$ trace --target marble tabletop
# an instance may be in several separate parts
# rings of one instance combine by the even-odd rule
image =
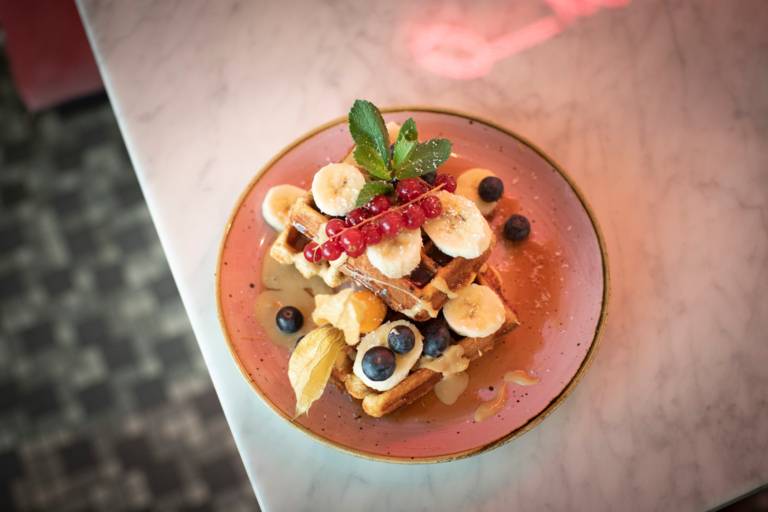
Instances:
[[[80,8],[133,162],[189,317],[253,486],[265,510],[609,510],[700,510],[713,507],[768,482],[768,103],[768,3],[761,0],[610,0],[362,2],[349,0],[291,2],[80,0]],[[591,368],[568,399],[537,428],[505,446],[473,458],[441,465],[403,466],[363,460],[325,447],[285,424],[252,391],[227,351],[216,315],[214,272],[221,233],[236,199],[258,168],[300,134],[345,112],[356,97],[366,97],[379,105],[426,104],[468,111],[492,119],[536,141],[567,169],[587,195],[605,232],[612,276],[612,300],[603,341]]]

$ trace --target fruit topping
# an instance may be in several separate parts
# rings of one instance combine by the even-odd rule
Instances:
[[[424,212],[427,219],[433,219],[439,216],[442,212],[442,205],[439,199],[434,195],[429,195],[420,201],[420,204]]]
[[[457,183],[456,178],[450,175],[446,174],[437,174],[435,181],[435,186],[443,185],[443,189],[451,193],[455,192],[457,187]]]
[[[335,218],[328,221],[325,228],[326,235],[331,238],[341,233],[347,227],[344,221],[337,218]]]
[[[286,289],[279,290],[265,290],[258,294],[253,304],[252,310],[257,324],[261,327],[266,338],[279,345],[288,348],[292,347],[296,336],[304,334],[315,327],[315,324],[308,315],[314,309],[314,298],[303,289]],[[278,322],[278,313],[284,306],[292,306],[302,313],[302,323],[296,331],[284,331]]]
[[[379,223],[374,222],[365,225],[360,228],[360,230],[363,235],[366,245],[374,245],[378,243],[382,240],[383,236],[381,229],[378,224]]]
[[[390,211],[383,216],[378,222],[384,237],[392,237],[398,234],[404,225],[403,216],[399,211]]]
[[[301,312],[296,307],[290,306],[284,306],[277,311],[276,318],[276,325],[283,333],[294,333],[301,329],[304,320]]]
[[[449,264],[453,259],[452,257],[447,255],[438,249],[436,246],[432,245],[427,252],[427,256],[440,266],[445,266]]]
[[[306,191],[298,187],[291,185],[283,184],[270,188],[264,198],[262,205],[262,215],[269,225],[278,231],[282,231],[289,223],[289,212],[291,207],[295,201],[306,194]]]
[[[388,379],[394,373],[396,366],[395,354],[388,347],[378,346],[369,349],[364,355],[362,361],[362,370],[367,377],[373,381],[379,382]]]
[[[458,177],[456,194],[460,195],[474,202],[482,214],[487,216],[491,214],[495,208],[498,200],[501,196],[503,192],[503,184],[492,171],[482,168],[473,168],[465,171]]]
[[[446,321],[452,330],[462,336],[482,338],[493,334],[504,324],[506,311],[503,303],[497,294],[489,287],[476,284],[471,284],[457,291],[456,297],[449,300],[442,309]]]
[[[353,210],[357,198],[366,183],[363,175],[355,166],[342,163],[332,163],[323,167],[314,175],[311,189],[314,202],[323,213],[332,216],[343,216]]]
[[[345,220],[345,224],[349,227],[357,225],[361,223],[365,220],[370,217],[370,212],[364,208],[360,207],[350,211]]]
[[[504,188],[503,182],[498,177],[492,176],[488,176],[480,181],[478,188],[478,193],[481,199],[486,202],[494,202],[499,200],[503,194]]]
[[[405,379],[418,361],[422,352],[423,344],[423,337],[414,324],[405,320],[399,320],[385,323],[363,337],[357,347],[357,353],[353,367],[354,374],[367,386],[377,391],[387,391]],[[371,348],[380,347],[388,351],[390,355],[394,356],[395,364],[394,372],[389,377],[379,381],[370,378],[367,371],[363,367],[363,358]],[[414,347],[409,352],[402,354],[393,352],[389,347],[388,335],[397,326],[404,326],[410,329],[414,336]]]
[[[339,239],[344,250],[350,257],[356,257],[361,255],[365,250],[366,244],[363,236],[360,230],[355,228],[345,230],[340,236]]]
[[[373,215],[377,215],[389,209],[391,205],[391,201],[386,197],[388,196],[380,195],[373,198],[368,204],[366,208]]]
[[[341,256],[342,252],[342,247],[340,243],[335,239],[330,239],[323,243],[321,247],[321,252],[323,258],[329,261],[333,261],[337,259]]]
[[[530,223],[526,217],[518,214],[514,214],[505,222],[503,230],[505,238],[511,241],[517,242],[525,240],[530,235]]]
[[[422,288],[428,284],[432,279],[434,277],[434,273],[424,266],[420,265],[415,269],[413,270],[409,276],[409,278],[418,288]]]
[[[345,340],[348,345],[356,345],[360,338],[360,333],[367,333],[377,328],[385,318],[387,310],[383,302],[374,294],[367,290],[356,291],[348,287],[334,294],[324,294],[316,295],[314,299],[315,308],[312,314],[312,320],[318,325],[330,324],[344,331]]]
[[[399,325],[391,329],[387,337],[389,347],[396,353],[401,354],[405,354],[412,350],[415,344],[415,335],[412,329],[405,325]]]
[[[436,195],[442,204],[443,212],[439,217],[428,220],[422,225],[424,230],[438,249],[449,256],[470,259],[476,258],[485,252],[490,246],[493,236],[489,225],[478,209],[474,202],[462,196],[440,190]]]
[[[331,373],[335,361],[345,350],[344,338],[342,332],[334,327],[327,326],[312,330],[305,336],[292,352],[288,366],[288,374],[289,380],[296,397],[296,416],[301,415],[308,411],[312,403],[321,397]]]
[[[448,347],[452,341],[448,327],[442,318],[438,318],[428,322],[422,330],[424,337],[424,346],[423,353],[428,356],[433,357],[439,357]]]
[[[418,266],[421,261],[422,238],[419,230],[403,230],[396,236],[383,240],[378,244],[367,247],[366,254],[371,264],[385,276],[391,278],[400,278],[408,275]]]
[[[414,203],[406,207],[403,215],[405,228],[410,229],[419,229],[427,217],[422,207]]]
[[[355,310],[357,318],[359,319],[359,329],[361,333],[367,333],[377,328],[383,321],[387,313],[387,308],[382,300],[369,290],[363,289],[353,293],[350,298],[350,302]]]
[[[316,263],[322,260],[323,255],[317,243],[313,242],[308,242],[303,249],[303,253],[306,260],[311,263]]]
[[[428,191],[430,187],[427,183],[418,178],[408,178],[399,181],[396,186],[395,191],[398,200],[402,203],[410,202]]]

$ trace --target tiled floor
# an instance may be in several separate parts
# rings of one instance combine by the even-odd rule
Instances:
[[[93,99],[29,116],[14,94],[0,47],[0,510],[79,510],[259,510],[188,323],[107,100]]]

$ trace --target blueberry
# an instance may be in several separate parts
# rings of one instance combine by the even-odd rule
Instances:
[[[434,275],[429,269],[423,266],[419,266],[413,270],[409,276],[409,278],[414,284],[417,288],[422,288],[428,284],[431,280]]]
[[[413,349],[415,342],[415,336],[412,330],[408,326],[400,325],[393,328],[388,334],[387,340],[390,348],[396,353],[401,354],[405,354],[409,352]]]
[[[382,381],[387,379],[394,373],[396,366],[395,356],[393,351],[386,347],[379,346],[369,349],[364,355],[362,361],[362,370],[365,375],[373,381]]]
[[[530,224],[527,218],[518,214],[514,214],[505,222],[503,232],[504,230],[504,236],[509,240],[517,242],[525,239],[529,236],[530,230]]]
[[[439,250],[436,246],[432,245],[427,251],[427,256],[433,260],[440,266],[446,266],[451,262],[453,258],[445,254]]]
[[[292,306],[284,306],[277,312],[276,319],[277,326],[283,333],[293,333],[298,331],[303,326],[303,315],[298,309]]]
[[[431,172],[421,176],[421,178],[429,184],[434,185],[436,178],[436,172]]]
[[[490,202],[498,201],[502,196],[504,188],[503,182],[497,177],[490,176],[485,178],[479,183],[478,190],[479,196],[483,201]]]
[[[424,337],[424,344],[423,353],[428,356],[435,357],[439,357],[448,347],[451,343],[452,339],[447,325],[442,318],[438,318],[429,322],[422,330]]]

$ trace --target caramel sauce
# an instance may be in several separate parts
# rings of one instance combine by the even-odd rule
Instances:
[[[494,398],[486,402],[484,402],[475,410],[474,417],[474,422],[480,422],[491,417],[503,408],[507,400],[507,386],[503,383]]]
[[[465,372],[461,372],[446,376],[439,382],[435,385],[434,390],[436,396],[439,401],[446,405],[453,405],[464,392],[469,384],[469,375]]]
[[[428,369],[438,373],[442,373],[445,376],[461,372],[467,369],[470,361],[464,355],[464,350],[462,346],[458,345],[451,345],[439,358],[433,358],[426,356],[422,357],[420,362],[419,367]]]
[[[292,350],[298,339],[316,326],[312,320],[311,315],[314,309],[314,294],[325,293],[331,290],[317,276],[307,280],[297,271],[293,265],[282,265],[266,254],[262,266],[262,284],[265,288],[257,296],[253,307],[254,315],[269,340],[275,344]],[[277,328],[276,321],[276,315],[280,308],[290,305],[297,308],[302,313],[304,321],[301,329],[294,333],[284,333]]]
[[[522,386],[529,386],[537,384],[539,382],[539,378],[529,374],[523,370],[516,370],[505,373],[504,377],[504,381],[508,383],[513,383]]]
[[[451,407],[445,407],[434,393],[430,393],[415,403],[386,417],[392,421],[427,421],[434,422],[449,421],[459,415],[472,416],[478,407],[478,391],[497,385],[509,368],[535,368],[534,357],[544,345],[544,339],[566,326],[558,323],[561,294],[568,283],[567,260],[562,252],[563,239],[568,231],[553,230],[545,213],[536,214],[521,208],[519,200],[509,197],[521,193],[514,189],[515,183],[511,180],[504,183],[510,188],[498,203],[494,212],[488,219],[497,241],[487,264],[498,271],[502,284],[502,298],[516,313],[522,324],[499,341],[493,350],[471,363],[466,372],[472,377],[466,390]],[[529,240],[518,243],[509,242],[503,238],[503,225],[514,212],[528,216],[533,224]],[[466,169],[477,166],[477,162],[453,155],[440,170],[458,176]]]

